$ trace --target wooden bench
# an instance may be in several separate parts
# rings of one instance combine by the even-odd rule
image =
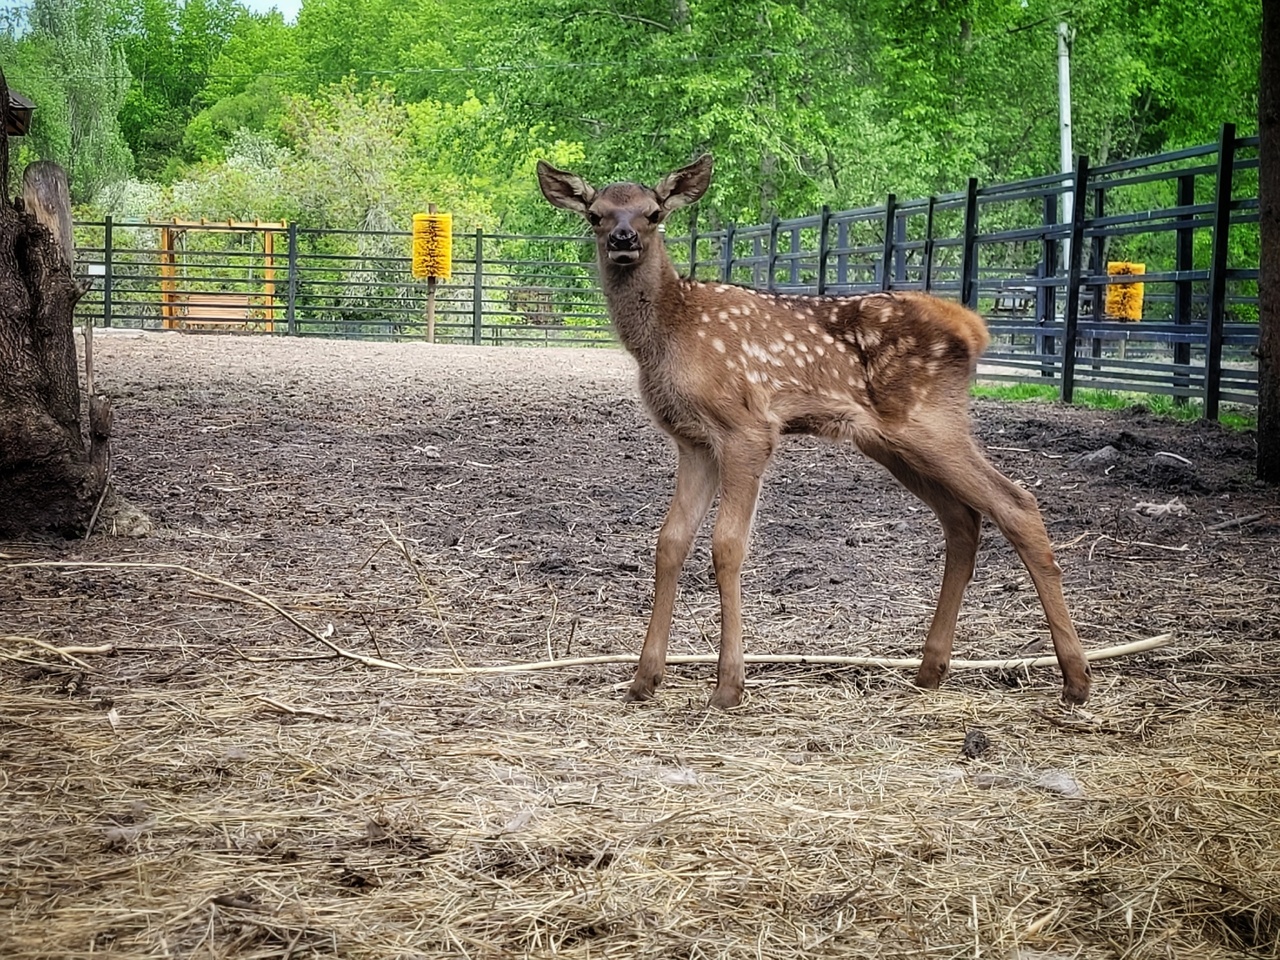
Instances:
[[[271,318],[265,316],[262,306],[254,304],[254,299],[251,295],[229,292],[200,292],[179,297],[175,327],[182,329],[212,329],[247,330],[252,326],[264,326],[269,331],[272,326]]]

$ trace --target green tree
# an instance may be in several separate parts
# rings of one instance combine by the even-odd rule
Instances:
[[[297,97],[293,100],[284,127],[296,156],[289,167],[301,214],[309,226],[378,229],[395,222],[404,223],[412,211],[412,203],[403,183],[403,169],[408,149],[406,130],[409,121],[404,107],[396,102],[390,89],[379,84],[361,90],[353,80],[331,86],[312,98]]]
[[[176,173],[182,158],[182,143],[187,124],[196,109],[196,100],[239,20],[250,15],[234,0],[117,0],[111,11],[111,28],[121,44],[134,78],[121,112],[121,121],[141,174],[150,178],[169,179]]]
[[[1204,0],[1192,5],[1170,0],[1157,0],[1128,13],[1135,21],[1131,34],[1149,69],[1149,80],[1135,105],[1144,122],[1144,136],[1136,146],[1140,153],[1152,153],[1216,140],[1222,123],[1236,122],[1238,134],[1247,135],[1257,131],[1262,4],[1256,0]]]
[[[309,92],[300,83],[297,29],[284,23],[279,12],[240,17],[232,27],[231,35],[214,61],[205,84],[192,103],[198,110],[188,123],[183,135],[182,154],[185,160],[209,161],[222,158],[232,137],[242,130],[265,134],[280,141],[282,124],[291,94]]]
[[[28,145],[39,158],[57,161],[66,169],[73,201],[88,200],[105,184],[128,173],[132,159],[123,138],[117,116],[129,85],[130,76],[122,52],[110,42],[102,7],[88,0],[34,0],[30,14],[30,28],[15,75],[39,104]]]
[[[320,203],[342,171],[322,156],[350,156],[353,171],[377,166],[387,211],[400,215],[425,194],[479,224],[551,226],[528,176],[534,154],[581,150],[582,170],[596,180],[653,176],[708,150],[717,155],[717,178],[699,213],[711,224],[878,203],[890,190],[903,198],[956,190],[972,175],[990,181],[1044,174],[1058,168],[1056,24],[1065,15],[1073,31],[1073,106],[1076,149],[1100,162],[1211,139],[1224,120],[1235,120],[1246,134],[1257,97],[1257,0],[1208,0],[1208,16],[1172,0],[1077,0],[1065,10],[1056,0],[803,0],[635,0],[626,4],[567,0],[306,0],[296,25],[243,11],[234,0],[115,0],[115,21],[136,76],[123,116],[143,174],[164,180],[194,163],[189,179],[209,177],[242,130],[291,146],[290,170],[303,164],[322,186],[303,206],[350,223],[346,202]],[[346,99],[347,117],[326,113],[337,95]],[[341,145],[354,136],[367,157]]]

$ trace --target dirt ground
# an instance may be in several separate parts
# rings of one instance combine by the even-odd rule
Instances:
[[[704,711],[712,666],[674,667],[655,704],[622,705],[627,664],[452,677],[421,670],[637,652],[648,610],[654,537],[671,492],[674,454],[638,405],[629,358],[617,350],[502,349],[167,334],[107,334],[96,340],[97,382],[116,401],[114,483],[159,524],[151,538],[0,544],[0,907],[0,957],[859,956],[1148,957],[1280,955],[1280,514],[1276,491],[1253,483],[1253,436],[1149,415],[975,400],[975,428],[997,466],[1037,494],[1064,573],[1067,599],[1087,649],[1173,632],[1169,647],[1095,665],[1095,698],[1081,711],[1059,704],[1057,671],[956,672],[938,694],[916,692],[904,670],[751,665],[746,704],[729,714]],[[856,451],[789,439],[767,480],[744,584],[748,652],[917,657],[940,577],[943,543],[934,517]],[[989,525],[958,627],[957,657],[1003,659],[1040,646],[1046,634],[1034,590],[1012,550]],[[684,573],[672,653],[714,653],[717,605],[705,528]],[[993,747],[979,758],[961,756],[965,733],[981,728]]]

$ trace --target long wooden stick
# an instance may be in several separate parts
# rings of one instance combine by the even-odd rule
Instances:
[[[110,653],[115,647],[110,644],[95,646],[73,646],[59,647],[33,637],[8,635],[0,637],[0,642],[12,642],[26,644],[51,652],[85,669],[92,669],[90,665],[73,655],[79,653],[89,654],[100,653]]]
[[[166,563],[129,562],[29,561],[6,564],[6,568],[30,567],[163,569],[186,573],[198,579],[222,585],[276,612],[304,633],[325,646],[335,655],[369,666],[428,676],[459,676],[543,671],[571,667],[638,663],[638,654],[620,654],[479,666],[423,667],[360,654],[337,645],[329,639],[330,631],[321,633],[307,626],[274,601],[240,585],[183,565]],[[757,654],[743,657],[746,663],[915,669],[921,665],[920,658],[892,658],[837,655]],[[1008,670],[1057,665],[1056,655],[1034,657],[979,660],[951,660],[951,670]],[[1163,647],[1173,640],[1172,632],[1112,647],[1085,651],[1086,660],[1095,661],[1120,657]],[[669,655],[668,664],[706,664],[718,662],[716,654]],[[265,658],[245,657],[255,661]]]
[[[575,658],[470,667],[411,668],[416,673],[439,676],[541,671],[569,667],[616,664],[636,664],[640,657],[636,654],[617,654]],[[920,658],[893,658],[844,655],[748,654],[743,657],[746,663],[874,667],[890,669],[917,669],[921,664]],[[1057,665],[1056,655],[1035,657],[980,660],[952,659],[950,668],[964,670],[1008,670]],[[1115,658],[1155,649],[1169,644],[1174,636],[1171,632],[1146,639],[1115,646],[1085,651],[1086,660],[1093,661]],[[716,654],[668,655],[667,664],[710,664],[719,661]]]

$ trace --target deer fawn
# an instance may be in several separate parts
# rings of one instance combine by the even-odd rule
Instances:
[[[946,550],[943,581],[915,683],[935,689],[948,669],[961,596],[974,571],[982,515],[989,516],[1016,549],[1034,581],[1062,672],[1064,700],[1083,703],[1090,693],[1090,669],[1065,604],[1058,567],[1034,497],[999,473],[979,450],[971,434],[967,391],[988,338],[983,319],[960,305],[915,292],[835,297],[779,296],[730,285],[696,282],[678,277],[658,227],[672,211],[698,200],[709,187],[712,163],[708,154],[650,187],[620,182],[596,190],[579,176],[538,163],[540,189],[551,204],[584,215],[594,232],[602,287],[620,340],[638,363],[640,391],[651,414],[679,448],[675,492],[658,537],[653,610],[628,700],[650,700],[663,676],[679,571],[717,490],[721,498],[713,534],[713,563],[721,604],[721,639],[713,707],[730,708],[740,703],[744,690],[740,577],[764,473],[783,434],[804,433],[853,444],[885,467],[936,514],[945,532]]]

